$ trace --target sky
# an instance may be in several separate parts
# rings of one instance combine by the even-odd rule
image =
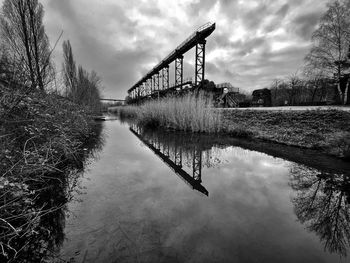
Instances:
[[[43,5],[45,10],[44,25],[53,46],[62,30],[63,34],[54,52],[57,70],[61,71],[62,57],[62,41],[70,39],[76,61],[88,70],[95,70],[102,79],[102,96],[106,98],[123,99],[127,94],[127,90],[199,27],[208,22],[216,22],[216,30],[207,38],[206,53],[206,78],[217,83],[228,82],[246,92],[269,86],[274,79],[282,78],[300,71],[303,64],[303,59],[310,49],[312,33],[317,26],[320,17],[326,9],[327,0],[181,0],[39,0]],[[184,77],[194,77],[194,49],[184,55]],[[172,64],[170,82],[174,80],[174,68]]]

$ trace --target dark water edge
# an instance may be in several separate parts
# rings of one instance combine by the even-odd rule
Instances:
[[[40,199],[63,203],[62,195],[67,204],[45,218],[45,223],[50,225],[51,233],[38,238],[38,243],[43,241],[54,244],[43,255],[42,262],[347,262],[350,237],[350,206],[350,164],[341,160],[320,154],[310,150],[245,139],[145,129],[134,124],[116,121],[106,121],[104,125],[105,143],[93,143],[90,151],[94,153],[79,170],[71,170],[76,176],[72,182],[55,187],[56,191],[51,191]],[[31,259],[29,253],[25,262],[37,262],[39,257]]]
[[[7,200],[8,203],[17,204],[23,208],[21,209],[5,212],[13,214],[10,218],[12,227],[17,230],[17,235],[10,235],[3,231],[0,241],[0,262],[48,262],[55,258],[57,252],[63,244],[65,237],[65,227],[67,207],[67,203],[71,202],[80,191],[79,181],[84,173],[86,165],[91,162],[102,148],[104,140],[102,132],[103,128],[103,123],[89,123],[90,133],[85,137],[89,140],[82,141],[82,145],[76,145],[74,156],[76,158],[67,159],[58,164],[52,172],[44,174],[39,174],[40,177],[27,178],[26,183],[29,195],[21,191],[15,192],[13,200]]]
[[[335,173],[349,173],[350,163],[349,161],[329,155],[327,155],[317,150],[297,147],[295,146],[284,145],[279,143],[270,142],[262,140],[255,139],[235,138],[234,137],[226,138],[219,137],[217,143],[220,145],[230,145],[240,147],[248,150],[255,151],[267,154],[274,157],[283,159],[288,161],[293,162],[317,169],[324,172]]]

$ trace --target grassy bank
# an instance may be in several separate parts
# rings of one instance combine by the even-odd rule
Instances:
[[[80,170],[84,168],[82,164],[89,154],[87,144],[100,133],[100,129],[94,125],[87,110],[57,95],[38,91],[34,91],[29,94],[25,93],[23,87],[7,87],[0,85],[0,195],[0,261],[9,262],[26,262],[26,258],[32,260],[29,262],[42,262],[49,253],[63,241],[63,222],[57,225],[62,216],[64,207],[68,199],[69,192],[73,183],[73,170]]]
[[[178,130],[193,132],[203,132],[216,133],[221,130],[220,113],[216,112],[211,109],[211,100],[203,95],[196,96],[191,94],[181,97],[169,97],[158,100],[149,101],[139,106],[131,106],[110,108],[110,112],[114,113],[122,117],[135,117],[141,125],[152,127],[162,127],[167,129]]]
[[[228,132],[233,131],[234,134],[241,131],[247,134],[251,137],[279,143],[294,146],[313,149],[335,156],[350,159],[350,113],[336,110],[320,110],[298,111],[264,111],[242,110],[222,110],[222,117],[223,131]]]

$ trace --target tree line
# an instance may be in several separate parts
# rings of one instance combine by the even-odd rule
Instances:
[[[346,0],[338,0],[328,3],[328,8],[321,18],[318,27],[314,32],[312,36],[312,46],[309,52],[305,57],[305,63],[302,69],[284,78],[274,79],[270,85],[272,104],[276,106],[283,105],[303,105],[333,103],[348,104],[349,100],[350,70],[350,1]]]
[[[22,87],[22,91],[26,94],[38,91],[47,92],[54,91],[76,103],[87,107],[90,111],[95,112],[99,111],[100,107],[100,98],[101,80],[95,71],[89,72],[80,65],[76,68],[72,50],[69,40],[63,42],[63,47],[64,61],[62,67],[63,76],[60,78],[53,62],[52,53],[60,39],[61,35],[52,48],[50,42],[45,30],[43,22],[44,10],[42,4],[36,0],[5,0],[1,9],[0,22],[0,81],[5,85],[16,87]],[[58,79],[63,79],[63,83],[59,83]]]

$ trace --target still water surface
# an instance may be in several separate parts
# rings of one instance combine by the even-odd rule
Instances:
[[[90,163],[80,183],[81,190],[68,205],[64,242],[59,253],[60,258],[77,262],[257,262],[349,262],[345,256],[349,240],[349,174],[331,174],[293,162],[273,157],[267,154],[217,142],[209,137],[181,134],[144,131],[138,127],[117,121],[105,122],[105,144],[97,159]]]

